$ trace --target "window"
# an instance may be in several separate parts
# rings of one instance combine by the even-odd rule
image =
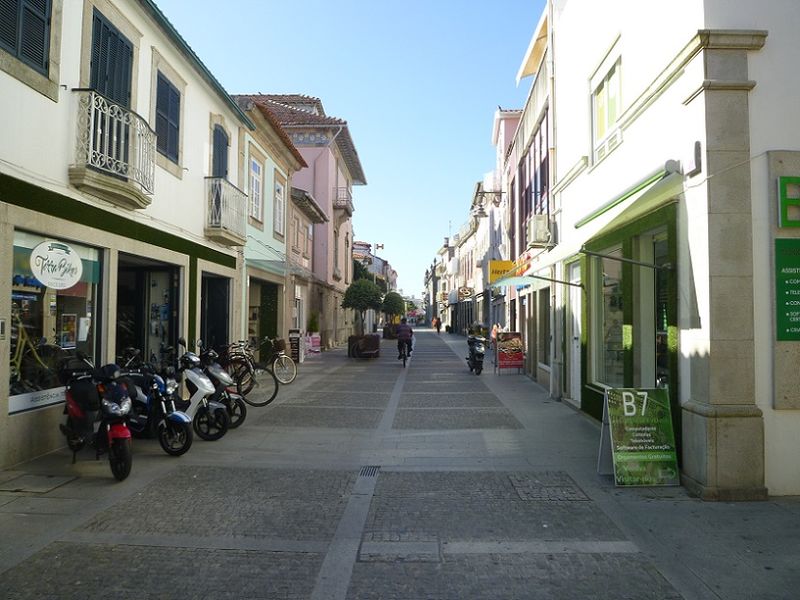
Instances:
[[[596,347],[595,378],[598,382],[611,387],[624,387],[624,361],[623,326],[624,328],[622,262],[613,258],[597,258],[598,272],[598,286],[595,286],[596,300],[599,310],[597,311],[600,330]],[[613,257],[622,258],[622,248],[614,248],[600,253]]]
[[[262,191],[263,187],[262,170],[262,165],[257,159],[251,159],[250,166],[250,176],[249,213],[252,218],[261,221],[263,220],[262,211]]]
[[[48,75],[51,4],[51,0],[0,0],[0,46],[14,56],[44,75]]]
[[[71,242],[47,238],[31,233],[16,231],[13,237],[10,336],[9,414],[39,408],[64,401],[63,386],[57,378],[58,366],[61,360],[78,351],[93,357],[98,357],[96,317],[102,313],[98,304],[98,290],[101,276],[100,253],[97,249]],[[50,269],[57,264],[59,269]]]
[[[310,257],[312,255],[314,235],[313,230],[313,224],[309,224],[307,227],[307,236],[306,240],[305,253],[306,257]]]
[[[274,218],[273,229],[276,234],[283,236],[285,229],[285,188],[283,182],[277,180],[276,178],[274,194]]]
[[[95,10],[93,16],[93,25],[90,79],[90,87],[112,101],[126,108],[130,108],[131,94],[131,77],[133,61],[133,45],[126,37],[99,12]]]
[[[297,216],[294,216],[292,220],[292,250],[298,253],[303,246],[302,241],[303,231],[300,220]]]
[[[227,179],[228,173],[228,136],[223,126],[216,124],[213,130],[213,138],[212,171],[211,176],[216,178]]]
[[[180,92],[160,71],[157,76],[156,121],[157,150],[175,163],[179,162],[180,101]]]
[[[621,62],[618,58],[594,88],[592,100],[593,110],[593,123],[594,127],[593,136],[596,155],[596,159],[600,159],[616,145],[615,130],[616,123],[620,114],[621,102]],[[609,142],[607,148],[605,142]]]

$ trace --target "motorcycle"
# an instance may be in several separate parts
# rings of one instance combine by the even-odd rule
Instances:
[[[94,446],[97,460],[103,454],[108,454],[109,464],[114,477],[120,482],[130,475],[132,465],[131,434],[126,421],[132,407],[131,392],[125,382],[120,380],[120,369],[118,365],[111,363],[97,369],[87,356],[77,352],[76,358],[66,360],[59,370],[62,382],[66,385],[66,402],[64,412],[67,416],[66,423],[60,425],[61,432],[65,435],[68,446],[73,453],[73,465],[76,461],[76,454],[88,444]]]
[[[202,340],[198,340],[197,344],[200,354],[201,363],[203,367],[203,371],[215,386],[215,391],[209,399],[223,404],[226,408],[230,421],[229,428],[234,429],[238,427],[244,422],[247,415],[246,403],[241,395],[231,392],[230,389],[235,387],[235,381],[231,376],[218,362],[219,354],[211,348],[204,348]]]
[[[480,374],[483,368],[486,338],[470,334],[467,338],[469,353],[466,358],[470,371],[478,375]]]
[[[133,400],[132,410],[129,422],[129,427],[135,436],[148,437],[157,437],[163,450],[171,456],[181,456],[189,450],[193,441],[192,421],[187,414],[177,409],[175,401],[176,393],[179,386],[174,378],[167,376],[166,379],[157,373],[151,364],[140,361],[140,350],[127,347],[123,354],[123,376],[127,377],[135,387],[136,394]]]
[[[194,353],[187,350],[179,359],[178,363],[177,376],[186,378],[186,383],[190,396],[190,400],[177,403],[178,407],[185,411],[192,420],[194,432],[201,438],[208,441],[216,441],[224,436],[230,425],[230,419],[225,405],[215,400],[210,399],[216,390],[212,382],[202,371],[200,358]],[[186,348],[186,342],[181,337],[178,343]]]

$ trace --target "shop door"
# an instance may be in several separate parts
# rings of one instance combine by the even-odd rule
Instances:
[[[264,282],[261,286],[261,317],[259,329],[259,335],[262,340],[265,336],[274,337],[278,337],[278,331],[279,293],[279,286],[275,284]]]
[[[215,347],[229,343],[230,297],[230,279],[228,278],[204,274],[202,278],[201,301],[201,319],[200,336],[205,346]]]
[[[179,273],[178,268],[134,256],[120,254],[118,272],[117,302],[116,356],[122,356],[124,348],[134,348],[142,351],[142,356],[149,360],[153,358],[159,359],[162,347],[175,346],[177,338],[179,284]]]
[[[569,266],[569,281],[575,285],[569,287],[569,311],[567,324],[568,328],[568,338],[569,342],[567,356],[568,365],[567,376],[567,394],[573,401],[576,406],[580,406],[581,398],[581,335],[582,299],[582,288],[576,286],[581,283],[581,270],[579,262]]]

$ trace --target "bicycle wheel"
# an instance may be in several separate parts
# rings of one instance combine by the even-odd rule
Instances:
[[[253,388],[256,384],[255,374],[253,366],[249,361],[243,360],[237,360],[229,366],[229,372],[236,383],[236,392],[245,397]]]
[[[289,384],[293,382],[297,375],[297,367],[295,362],[290,356],[284,355],[279,355],[273,363],[273,371],[278,381],[282,384]]]
[[[260,407],[265,406],[272,402],[277,396],[279,387],[279,382],[274,372],[269,369],[263,369],[257,368],[256,373],[253,378],[254,384],[258,386],[251,394],[243,397],[246,403],[256,407]],[[260,379],[257,383],[255,380],[256,376]]]

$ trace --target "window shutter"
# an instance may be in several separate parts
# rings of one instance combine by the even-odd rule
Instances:
[[[212,177],[227,178],[228,170],[227,154],[228,138],[223,128],[219,125],[215,125],[213,137],[212,172]]]
[[[159,73],[157,79],[156,117],[156,122],[157,150],[163,154],[168,154],[167,148],[168,130],[168,122],[164,105],[168,102],[164,99],[168,97],[168,84],[162,75]]]
[[[20,58],[38,70],[46,72],[48,65],[49,37],[49,0],[22,0],[21,29],[21,39],[19,52]]]
[[[130,106],[132,58],[132,44],[98,12],[94,12],[92,58],[90,81],[91,87],[114,102],[126,108]]]
[[[168,155],[177,161],[179,152],[179,138],[180,116],[180,94],[174,86],[170,85],[169,93],[168,114],[168,120],[169,121],[167,151]]]
[[[15,53],[17,45],[19,13],[19,4],[18,0],[0,0],[0,45]]]

